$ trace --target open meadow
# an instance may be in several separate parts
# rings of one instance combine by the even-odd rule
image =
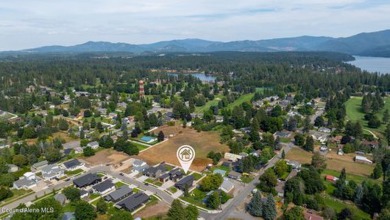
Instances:
[[[189,128],[183,128],[180,126],[162,126],[154,131],[154,133],[158,133],[161,129],[164,132],[165,136],[169,138],[168,140],[140,153],[139,157],[151,164],[156,164],[164,161],[171,164],[180,165],[176,157],[176,152],[179,147],[183,145],[188,145],[192,146],[195,150],[196,156],[192,164],[190,169],[198,171],[202,170],[212,161],[207,158],[207,154],[211,151],[218,152],[228,152],[229,148],[227,145],[219,143],[220,138],[218,132],[197,132],[196,130]]]

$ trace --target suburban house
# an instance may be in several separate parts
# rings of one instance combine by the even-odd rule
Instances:
[[[59,179],[60,178],[64,175],[64,170],[61,168],[56,164],[51,164],[53,165],[48,165],[44,167],[41,169],[42,175],[42,177],[46,180],[51,180],[55,178]]]
[[[228,176],[229,178],[237,180],[241,178],[241,174],[237,172],[233,171],[230,171],[228,174]]]
[[[80,190],[80,198],[83,198],[89,195],[88,191],[84,190]]]
[[[374,149],[379,147],[379,142],[377,141],[373,141],[363,140],[361,143],[363,146],[372,148]]]
[[[277,137],[282,138],[290,138],[290,137],[292,133],[288,131],[278,131],[274,133],[275,140]]]
[[[325,178],[325,180],[332,183],[336,183],[336,182],[339,178],[336,177],[331,175],[326,175]]]
[[[283,198],[284,198],[284,193],[285,181],[282,181],[278,180],[277,185],[276,184],[275,189],[277,193],[278,197]]]
[[[33,187],[37,186],[38,179],[36,177],[34,173],[30,172],[26,172],[21,178],[13,183],[13,188],[18,189],[30,189]]]
[[[162,174],[166,172],[166,170],[165,163],[160,163],[159,165],[152,167],[147,168],[143,173],[145,175],[149,177],[159,178]]]
[[[115,185],[113,183],[111,179],[108,179],[104,181],[93,186],[92,188],[95,193],[104,194],[110,191],[115,189]]]
[[[117,204],[117,206],[127,210],[127,211],[132,212],[143,205],[144,204],[150,199],[150,197],[144,193],[137,193],[135,194],[130,196]]]
[[[291,169],[295,169],[299,170],[301,168],[301,164],[300,163],[296,161],[290,161],[292,160],[285,162],[293,168]]]
[[[175,184],[175,187],[183,191],[187,188],[186,187],[190,188],[193,184],[194,180],[194,177],[192,175],[188,175],[190,176],[187,176],[183,178]]]
[[[370,164],[374,163],[373,162],[365,157],[364,156],[356,155],[354,159],[355,161],[356,162]]]
[[[119,201],[129,196],[133,193],[132,189],[128,186],[127,185],[123,185],[118,189],[111,193],[106,196],[105,195],[105,200],[108,201],[114,202],[114,203]]]
[[[74,159],[63,163],[63,165],[65,168],[65,169],[69,171],[70,170],[75,170],[80,168],[84,166],[84,163],[81,163],[78,159]]]
[[[225,170],[217,169],[216,168],[213,172],[213,174],[220,174],[223,178],[225,176],[226,172]]]
[[[97,149],[99,147],[99,143],[96,141],[92,141],[94,142],[89,142],[87,145],[87,147],[91,147],[93,149]]]
[[[60,194],[56,194],[54,197],[54,199],[60,203],[62,205],[64,205],[67,199],[66,198],[64,194],[58,193]]]
[[[149,168],[148,164],[144,161],[143,160],[135,159],[133,162],[132,166],[133,164],[132,170],[134,171],[132,172],[137,171],[140,173],[144,172],[145,170]]]
[[[31,170],[34,171],[38,171],[43,167],[47,165],[48,165],[48,161],[46,160],[42,161],[36,163],[31,166]]]
[[[242,156],[240,155],[229,153],[225,153],[224,156],[224,158],[230,161],[235,162],[238,160],[241,160],[242,158]]]
[[[170,177],[169,173],[166,173],[162,175],[158,178],[160,182],[164,182],[163,183],[168,181],[170,178]]]
[[[222,163],[222,166],[229,168],[233,167],[232,166],[232,162],[230,161],[226,161]]]
[[[232,190],[234,189],[234,185],[228,178],[224,178],[224,180],[220,187],[218,188],[227,193],[228,193]]]
[[[327,133],[331,133],[331,129],[325,127],[321,127],[317,130],[320,132]]]
[[[181,171],[181,169],[177,168],[172,170],[168,173],[170,180],[172,180],[176,182],[177,180],[182,178],[184,174]]]
[[[85,175],[73,180],[74,185],[79,188],[81,188],[95,184],[101,182],[102,179],[95,173],[89,173]]]

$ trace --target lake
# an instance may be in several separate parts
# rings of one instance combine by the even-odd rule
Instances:
[[[190,73],[192,74],[186,73],[180,73],[182,74],[186,74],[191,75],[201,80],[201,81],[214,82],[216,78],[216,77],[209,75],[204,74],[206,73]],[[169,73],[169,75],[175,76],[179,76],[178,75],[177,73]]]
[[[374,57],[369,57],[355,56],[354,55],[355,59],[354,61],[346,62],[353,65],[357,67],[372,73],[377,72],[383,74],[390,74],[390,58]]]

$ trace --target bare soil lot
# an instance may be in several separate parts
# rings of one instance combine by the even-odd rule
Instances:
[[[112,149],[105,149],[98,152],[93,156],[86,158],[82,158],[90,164],[92,165],[107,164],[117,164],[121,162],[130,158],[127,154],[120,152],[118,152]]]
[[[139,217],[143,218],[142,219],[154,217],[163,216],[167,213],[170,207],[169,205],[164,202],[160,201],[157,204],[149,206],[135,214],[134,218]]]
[[[179,147],[183,145],[188,145],[192,146],[195,150],[196,156],[194,160],[190,169],[198,171],[202,170],[212,161],[207,158],[207,154],[211,151],[218,152],[228,152],[229,148],[227,145],[219,143],[220,138],[218,132],[197,132],[196,130],[189,128],[183,128],[180,126],[163,126],[160,128],[155,130],[154,132],[157,133],[161,130],[164,132],[165,136],[170,139],[139,154],[139,157],[151,164],[155,164],[159,163],[163,161],[180,166],[179,162],[176,157],[176,152]],[[171,133],[173,137],[170,137]]]

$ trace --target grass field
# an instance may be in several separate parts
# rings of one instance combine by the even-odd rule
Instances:
[[[151,164],[155,164],[159,163],[163,161],[180,166],[179,162],[176,157],[176,152],[179,147],[186,144],[191,146],[195,149],[196,155],[191,167],[192,170],[200,171],[204,169],[207,165],[211,163],[211,160],[207,158],[207,154],[212,150],[216,152],[228,152],[230,148],[226,145],[219,143],[219,134],[216,132],[197,132],[196,130],[189,128],[183,128],[180,126],[162,126],[162,127],[153,132],[157,133],[161,130],[163,131],[166,137],[169,137],[169,140],[155,146],[147,150],[140,153],[139,157],[145,160]],[[172,135],[172,137],[168,136]]]
[[[336,212],[340,212],[341,210],[345,208],[349,208],[353,214],[354,219],[362,219],[360,220],[367,219],[371,219],[370,215],[369,214],[364,212],[358,208],[353,204],[348,204],[342,201],[340,201],[329,196],[324,196],[324,201],[326,206],[329,207],[333,208]]]
[[[253,98],[254,94],[255,93],[249,93],[251,94],[246,94],[241,96],[236,100],[232,103],[231,102],[228,106],[229,109],[233,109],[236,106],[238,106],[245,102],[251,102],[249,101]]]
[[[364,119],[364,114],[361,109],[361,105],[362,97],[351,97],[346,103],[346,107],[347,119],[351,120],[352,121],[360,121],[360,122],[363,127],[363,129],[366,129],[371,131],[375,133],[378,137],[383,137],[383,133],[385,129],[385,124],[382,124],[379,128],[375,129],[369,128],[367,124],[369,124]],[[385,103],[385,107],[380,111],[376,114],[380,120],[383,116],[383,113],[387,108],[390,112],[390,97],[387,97],[384,99]],[[364,132],[367,133],[367,131]]]
[[[352,158],[354,157],[347,155],[341,156],[333,154],[330,154],[325,157],[327,157],[327,169],[336,171],[340,172],[342,168],[346,169],[347,174],[352,174],[363,177],[363,179],[369,177],[373,170],[375,166],[367,164],[355,163]],[[299,148],[293,148],[286,154],[286,159],[297,161],[303,164],[311,164],[312,153],[303,150]]]
[[[299,148],[292,148],[286,155],[286,159],[300,162],[302,164],[310,164],[311,162],[312,153],[305,151]]]
[[[204,106],[196,107],[195,109],[195,113],[202,113],[206,110],[210,110],[208,109],[212,106],[217,106],[219,101],[223,98],[223,95],[216,95],[214,99],[215,100],[208,101]]]

